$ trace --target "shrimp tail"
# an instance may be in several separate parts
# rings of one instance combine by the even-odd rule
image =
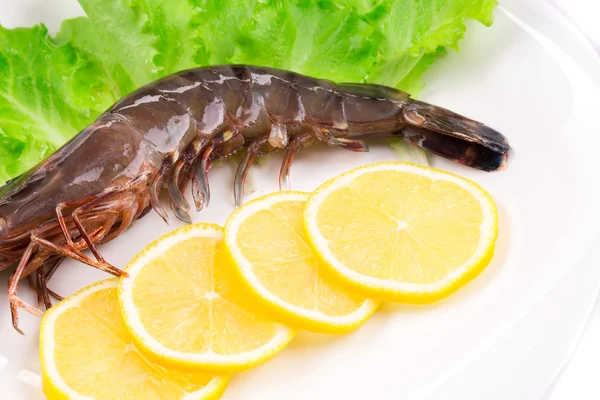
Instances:
[[[404,109],[403,116],[407,124],[402,130],[402,134],[415,145],[439,155],[456,161],[464,165],[487,171],[503,170],[506,166],[509,153],[511,148],[504,136],[497,131],[477,121],[470,119],[446,109],[415,100],[411,100]]]

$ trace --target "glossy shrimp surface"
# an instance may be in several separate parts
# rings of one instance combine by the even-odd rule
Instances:
[[[408,94],[389,87],[366,84],[342,84],[311,78],[288,71],[244,65],[224,65],[182,71],[149,84],[123,98],[56,152],[33,168],[0,188],[0,270],[17,265],[9,281],[9,296],[14,326],[18,330],[17,306],[37,315],[42,311],[18,299],[17,288],[21,279],[27,278],[31,286],[37,289],[39,307],[51,307],[50,295],[55,295],[47,286],[47,281],[64,257],[69,257],[116,275],[124,273],[105,261],[96,246],[116,238],[135,221],[153,209],[166,221],[169,217],[158,198],[162,190],[168,191],[172,211],[181,221],[190,222],[190,206],[181,193],[191,181],[195,209],[199,211],[210,202],[208,171],[215,160],[226,158],[243,149],[245,153],[237,171],[234,184],[234,196],[237,206],[242,202],[243,187],[249,169],[257,156],[284,148],[285,156],[280,172],[280,186],[284,186],[294,157],[299,151],[316,143],[356,151],[368,151],[365,140],[375,137],[398,136],[430,151],[468,166],[489,171],[505,168],[510,148],[505,138],[498,131],[446,109],[411,99]],[[93,259],[81,252],[88,248],[92,251]]]

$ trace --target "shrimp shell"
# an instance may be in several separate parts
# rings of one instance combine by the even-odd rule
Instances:
[[[208,172],[214,162],[246,149],[235,175],[234,196],[236,205],[241,204],[248,170],[258,156],[282,149],[286,151],[279,175],[280,187],[287,187],[291,163],[298,152],[317,143],[358,152],[369,151],[365,141],[370,138],[396,136],[404,138],[415,145],[468,166],[488,171],[504,169],[511,148],[501,134],[483,124],[442,108],[412,99],[407,93],[380,85],[350,83],[340,84],[278,69],[243,65],[221,65],[182,71],[151,83],[124,97],[57,151],[34,167],[0,188],[0,270],[17,265],[9,280],[9,296],[13,325],[19,332],[17,308],[21,307],[36,315],[42,315],[39,309],[22,301],[17,295],[18,282],[25,277],[37,291],[39,307],[51,307],[49,296],[60,297],[47,287],[47,282],[63,258],[68,257],[117,276],[125,274],[101,256],[96,246],[116,238],[132,224],[153,209],[166,221],[169,217],[158,197],[166,186],[173,215],[185,222],[191,222],[190,205],[182,194],[191,180],[194,207],[198,212],[210,202]],[[82,253],[86,248],[91,250],[93,258]]]

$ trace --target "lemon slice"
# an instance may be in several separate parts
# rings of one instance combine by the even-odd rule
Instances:
[[[312,252],[304,231],[302,217],[305,203],[308,197],[307,193],[285,191],[268,195],[249,202],[230,215],[225,226],[225,243],[232,259],[236,265],[243,281],[258,304],[262,305],[274,318],[296,328],[325,333],[342,333],[357,329],[376,309],[379,303],[352,292],[352,288],[324,274],[321,263]]]
[[[160,238],[141,251],[125,268],[130,278],[121,278],[119,289],[119,299],[125,323],[139,348],[151,358],[170,366],[221,371],[237,371],[249,368],[265,362],[273,357],[289,343],[294,335],[294,331],[278,323],[255,314],[247,308],[247,302],[240,290],[231,265],[227,259],[222,240],[223,228],[212,224],[196,224],[180,228]]]
[[[492,259],[497,233],[497,210],[490,195],[472,181],[437,169],[406,163],[393,163],[383,162],[356,168],[328,181],[318,188],[308,199],[304,214],[304,224],[311,243],[316,251],[338,277],[362,290],[365,294],[383,299],[410,302],[431,302],[446,296],[477,275]]]
[[[117,298],[118,279],[109,279],[84,288],[50,309],[43,318],[40,333],[40,344],[43,390],[48,399],[122,399],[215,399],[219,398],[227,386],[228,378],[202,373],[171,370],[151,363],[136,348],[122,321]]]

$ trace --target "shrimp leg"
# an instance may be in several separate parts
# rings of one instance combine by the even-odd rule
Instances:
[[[38,306],[43,306],[47,310],[52,307],[52,302],[51,302],[47,288],[47,284],[45,272],[42,267],[36,270],[36,281],[38,302]]]
[[[193,223],[189,214],[190,207],[182,193],[184,191],[189,179],[190,170],[203,150],[206,140],[201,138],[194,141],[185,151],[182,158],[176,163],[168,189],[171,199],[171,207],[176,216],[182,221],[188,223]]]
[[[71,251],[68,247],[64,246],[58,245],[46,239],[32,235],[31,242],[47,250],[60,255],[64,257],[68,257],[98,269],[116,276],[125,276],[125,273],[119,269],[108,264],[101,263],[93,260],[87,257],[83,258],[77,253]]]
[[[169,219],[167,214],[164,209],[160,201],[159,196],[165,178],[167,173],[171,168],[173,164],[173,159],[171,154],[166,155],[160,168],[158,172],[151,185],[150,196],[150,203],[152,207],[167,224],[169,223]]]
[[[133,194],[127,196],[117,192],[108,194],[80,207],[73,211],[72,218],[87,246],[101,263],[105,263],[109,265],[100,254],[96,248],[95,242],[100,241],[109,230],[113,227],[119,216],[123,217],[125,213],[123,212],[133,207]],[[112,218],[107,218],[108,225],[89,234],[84,227],[81,218],[93,213],[96,214],[114,215]],[[126,213],[127,218],[121,221],[121,225],[126,224],[128,225],[132,222]],[[115,195],[121,195],[117,199],[112,199]],[[136,203],[134,212],[138,211]]]
[[[37,292],[37,288],[36,288],[35,284],[31,275],[28,275],[26,279],[31,289]]]
[[[86,214],[93,212],[102,212],[101,208],[106,208],[107,200],[110,198],[130,191],[137,186],[144,184],[148,181],[149,173],[141,175],[124,185],[119,187],[111,187],[104,190],[94,199],[76,208],[72,213],[73,220],[80,234],[98,261],[111,267],[112,270],[119,273],[119,275],[123,275],[123,272],[106,262],[97,249],[94,242],[88,234],[80,220],[80,216]],[[105,210],[115,212],[114,209],[125,209],[128,207],[124,203],[124,199],[118,199],[115,204],[108,206],[114,210]]]
[[[58,257],[54,263],[50,266],[46,272],[46,280],[49,281],[52,277],[58,268],[62,263],[64,261],[64,257]]]
[[[64,257],[57,257],[53,262],[45,273],[45,279],[46,285],[49,281],[58,268],[62,263],[64,261]],[[53,297],[57,300],[60,301],[64,299],[64,297],[62,297],[46,286],[46,288],[49,295]]]
[[[210,188],[208,178],[208,172],[212,164],[211,157],[215,149],[221,144],[236,138],[240,136],[239,132],[235,129],[231,129],[217,135],[205,146],[203,146],[201,150],[200,161],[196,163],[192,177],[192,193],[197,211],[199,212],[204,206],[208,206],[210,201]]]
[[[66,241],[66,247],[69,251],[69,254],[62,254],[78,260],[89,265],[96,266],[96,264],[90,258],[86,256],[75,246],[63,215],[63,209],[75,206],[80,206],[101,199],[105,199],[111,190],[115,188],[109,188],[102,192],[87,196],[82,199],[79,199],[69,202],[60,203],[56,208],[57,219]],[[103,269],[116,270],[116,268],[105,261],[96,248],[83,228],[78,218],[74,217],[73,220],[77,229],[100,264],[104,265]]]
[[[67,245],[58,245],[41,236],[50,229],[42,227],[36,231],[32,232],[30,242],[14,274],[9,278],[9,300],[11,304],[11,312],[13,325],[18,332],[23,333],[18,327],[18,318],[17,307],[23,308],[34,315],[41,316],[42,312],[36,308],[31,306],[23,301],[16,295],[19,281],[22,277],[27,276],[37,269],[41,268],[42,263],[48,258],[48,254],[41,252],[35,255],[32,261],[30,260],[34,251],[42,248],[79,261],[117,276],[125,275],[125,273],[100,259],[95,261],[83,256],[73,243],[71,248]],[[126,214],[132,202],[118,201],[108,202],[112,196],[119,195],[146,181],[143,176],[119,188],[110,188],[103,191],[104,195],[99,196],[95,199],[77,208],[72,214],[74,221],[86,243],[90,249],[95,248],[94,242],[85,230],[80,218],[92,212],[101,213],[109,213],[124,212],[126,216],[120,228],[131,222],[134,218]],[[47,278],[38,278],[38,291],[43,290]],[[63,219],[64,227],[60,226],[63,233],[67,227]],[[43,301],[47,305],[49,300],[44,297]]]
[[[55,208],[57,219],[59,225],[66,241],[66,245],[70,250],[78,255],[83,258],[88,258],[78,249],[77,249],[74,243],[70,232],[67,226],[65,219],[63,215],[63,209],[84,204],[97,197],[97,192],[81,199],[60,203]]]
[[[242,203],[246,178],[250,168],[256,157],[274,150],[273,146],[268,141],[268,136],[263,136],[254,140],[250,145],[244,157],[240,163],[237,170],[234,182],[234,194],[235,204],[239,207]]]
[[[290,168],[297,152],[300,150],[310,146],[315,143],[314,137],[309,131],[295,136],[290,140],[289,147],[284,157],[279,174],[279,188],[281,191],[284,185],[288,191],[290,188]]]
[[[19,307],[23,308],[32,314],[40,317],[44,314],[42,311],[21,300],[17,295],[18,283],[22,277],[30,275],[33,271],[39,267],[43,260],[40,261],[39,255],[30,262],[30,260],[34,252],[38,247],[38,245],[32,241],[27,247],[19,263],[15,272],[8,278],[8,298],[10,306],[11,316],[13,326],[16,331],[23,335],[25,334],[18,326],[19,321],[17,308]]]
[[[176,162],[170,184],[168,186],[169,193],[171,198],[171,208],[179,220],[186,223],[191,224],[192,220],[189,214],[189,204],[184,197],[179,187],[178,183],[180,180],[181,173],[185,166],[185,161],[181,159]]]
[[[56,300],[60,301],[64,299],[64,297],[59,295],[51,289],[47,287],[48,282],[54,273],[58,268],[61,264],[65,257],[61,256],[55,258],[52,262],[50,267],[48,271],[44,272],[43,283],[43,290],[50,296],[54,297]],[[27,280],[32,290],[38,293],[38,304],[40,301],[40,295],[38,291],[38,287],[35,285],[31,274],[27,276]]]
[[[364,141],[360,140],[341,138],[333,136],[328,128],[315,126],[313,128],[313,132],[316,138],[321,142],[326,144],[331,147],[338,147],[357,152],[367,152],[369,151],[368,147]]]
[[[45,307],[46,310],[51,307],[49,296],[49,292],[46,285],[46,275],[42,268],[38,268],[36,271],[35,284],[33,278],[33,274],[27,275],[26,279],[31,289],[35,292],[37,296],[38,306]],[[39,275],[43,275],[43,277]]]
[[[90,249],[99,259],[95,261],[83,255],[75,246],[61,245],[56,244],[40,236],[40,231],[31,234],[31,241],[46,249],[66,257],[69,257],[86,264],[117,276],[123,276],[127,274],[103,260],[96,248],[94,242],[84,228],[81,218],[84,214],[96,213],[113,214],[119,214],[131,206],[131,202],[126,202],[124,197],[111,203],[109,200],[112,196],[122,195],[126,192],[147,181],[148,173],[141,176],[120,187],[112,187],[105,190],[93,200],[75,209],[72,214],[73,219],[82,237]],[[63,219],[64,227],[60,228],[65,232],[66,224]]]
[[[192,176],[192,193],[197,211],[200,211],[204,206],[209,204],[210,198],[210,188],[208,180],[208,166],[210,162],[210,157],[214,149],[214,145],[210,142],[203,151],[199,162],[196,164],[194,172]]]

